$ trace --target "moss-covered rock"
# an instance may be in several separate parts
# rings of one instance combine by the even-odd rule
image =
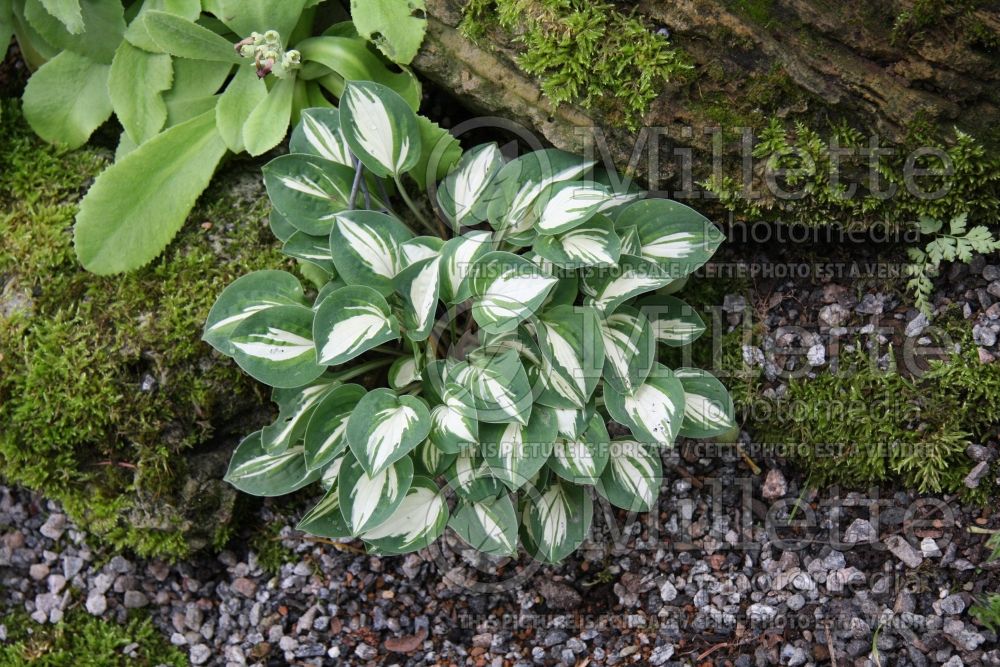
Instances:
[[[212,303],[225,286],[248,271],[284,263],[266,223],[267,203],[256,169],[232,165],[206,193],[188,223],[163,256],[140,272],[106,279],[80,270],[72,248],[72,226],[78,200],[111,156],[95,147],[64,154],[35,138],[20,117],[15,103],[5,103],[3,124],[0,128],[0,291],[0,475],[40,491],[62,503],[78,523],[112,545],[151,555],[176,556],[225,537],[237,494],[220,481],[228,458],[228,433],[246,431],[246,419],[262,409],[267,397],[233,364],[199,341],[203,322]]]

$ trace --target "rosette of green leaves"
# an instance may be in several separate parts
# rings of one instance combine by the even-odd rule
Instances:
[[[395,214],[390,197],[370,196],[371,210],[360,209],[359,188],[388,193],[407,174],[420,178],[437,170],[417,158],[420,120],[396,93],[375,83],[350,83],[337,110],[307,110],[292,136],[292,152],[265,167],[265,181],[274,206],[272,225],[289,255],[301,259],[319,279],[314,297],[290,273],[266,270],[240,278],[222,293],[206,324],[204,339],[273,389],[280,416],[275,423],[247,437],[234,454],[227,480],[247,493],[278,496],[319,480],[327,493],[299,524],[303,530],[329,538],[361,538],[375,553],[396,554],[424,548],[449,528],[471,546],[493,556],[512,556],[521,547],[538,560],[557,561],[578,547],[590,531],[595,494],[617,508],[652,511],[662,483],[660,451],[680,437],[721,437],[734,427],[733,405],[724,386],[712,374],[693,368],[668,368],[659,361],[661,347],[690,344],[705,328],[692,307],[664,292],[708,261],[723,237],[707,219],[679,203],[616,190],[593,176],[592,165],[562,151],[544,150],[507,160],[493,143],[468,150],[432,189],[442,224],[420,218],[420,210]],[[632,436],[611,439],[608,425],[613,420]]]
[[[82,145],[113,113],[123,128],[114,163],[100,175],[82,201],[75,229],[75,249],[84,268],[103,275],[136,269],[159,255],[179,229],[222,160],[230,153],[263,154],[283,141],[304,108],[332,107],[348,80],[374,81],[392,88],[414,109],[420,100],[420,85],[410,69],[395,67],[383,54],[402,64],[410,62],[422,37],[424,18],[412,15],[417,5],[401,1],[353,3],[361,32],[351,23],[328,24],[317,18],[317,6],[325,0],[149,0],[127,3],[116,0],[0,0],[0,44],[5,47],[14,32],[27,62],[35,69],[23,97],[25,117],[44,140],[72,148]],[[420,139],[427,141],[443,133],[425,121]],[[366,37],[378,36],[378,50]]]

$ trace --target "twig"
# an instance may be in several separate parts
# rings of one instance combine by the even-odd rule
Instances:
[[[326,544],[332,546],[338,550],[361,555],[367,555],[366,551],[358,547],[348,544],[337,542],[324,538],[312,536],[307,536],[305,540],[315,542]]]

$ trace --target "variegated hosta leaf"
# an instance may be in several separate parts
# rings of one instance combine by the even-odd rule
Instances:
[[[493,475],[491,469],[477,449],[472,448],[459,451],[454,461],[445,474],[449,488],[465,501],[476,502],[497,497],[506,490],[505,486]]]
[[[289,222],[282,214],[272,207],[269,217],[269,228],[278,240],[285,242],[295,233],[299,231],[296,227]]]
[[[312,337],[313,323],[313,311],[304,306],[282,305],[259,311],[244,319],[231,334],[231,341],[235,349],[234,360],[252,377],[273,387],[290,388],[301,386],[317,378],[324,372],[325,368],[316,362],[315,345]]]
[[[722,435],[732,430],[736,424],[734,405],[727,389],[717,378],[705,371],[693,368],[680,368],[675,370],[675,375],[683,386],[685,395],[684,418],[679,435],[695,438],[704,438]]]
[[[313,236],[297,230],[282,246],[282,252],[286,255],[312,264],[319,268],[328,275],[334,275],[335,269],[330,251],[329,238],[325,236]]]
[[[327,282],[318,292],[313,305],[314,310],[318,309],[324,300],[334,292],[339,289],[348,286],[338,277],[334,277]]]
[[[508,236],[522,234],[530,230],[535,221],[533,206],[540,195],[555,183],[577,178],[593,165],[594,161],[583,161],[580,157],[555,149],[547,149],[529,153],[513,160],[501,168],[492,185],[493,192],[487,210],[488,218],[494,229],[505,229]]]
[[[333,539],[352,537],[351,532],[341,512],[339,490],[335,484],[318,503],[306,513],[297,525],[297,529],[312,535]]]
[[[557,432],[556,418],[552,410],[536,405],[532,411],[531,417],[526,427],[518,423],[500,424],[483,424],[481,428],[481,439],[480,450],[493,475],[512,490],[516,490],[526,484],[545,464],[551,454],[554,440]]]
[[[346,429],[348,417],[366,392],[364,388],[356,384],[343,384],[332,389],[314,408],[308,422],[304,435],[304,441],[306,465],[310,470],[321,468],[343,453],[347,449]]]
[[[533,262],[549,275],[557,279],[556,285],[549,293],[538,311],[542,311],[558,305],[574,305],[579,295],[579,278],[577,270],[563,268],[556,265],[549,260],[529,250],[522,256]]]
[[[503,164],[503,158],[495,142],[478,146],[464,153],[458,164],[445,178],[439,186],[437,193],[438,202],[442,210],[455,229],[480,222],[485,219],[489,202],[485,196],[490,191],[489,186]]]
[[[319,479],[319,484],[323,489],[328,491],[334,487],[339,476],[341,466],[348,455],[344,453],[337,456],[322,469],[322,473]]]
[[[299,154],[287,154],[274,159],[263,167],[264,181],[271,203],[291,225],[308,234],[322,236],[329,234],[337,214],[347,209],[354,175],[353,168],[313,155]]]
[[[620,393],[630,393],[645,381],[656,359],[656,342],[648,319],[641,312],[627,306],[620,306],[615,313],[601,320],[601,333],[605,348],[604,381]]]
[[[459,506],[449,522],[449,526],[465,542],[479,551],[494,556],[512,556],[516,554],[518,542],[518,523],[513,504],[509,496],[503,495],[498,498],[485,500],[481,502],[463,502]]]
[[[703,265],[712,255],[724,239],[724,235],[706,218],[689,207],[674,201],[662,199],[649,199],[629,205],[622,211],[617,220],[618,225],[636,227],[641,246],[640,256],[659,265],[663,271],[673,279],[684,277]]]
[[[461,299],[457,298],[466,282],[471,266],[480,258],[492,249],[491,233],[483,231],[470,231],[461,236],[450,239],[443,246],[441,252],[442,262],[440,266],[441,272],[441,280],[440,295],[442,300],[449,304],[455,304]]]
[[[528,491],[522,513],[523,542],[530,555],[536,559],[551,563],[557,562],[571,553],[585,540],[590,530],[593,514],[592,500],[583,487],[555,478],[536,490]]]
[[[611,313],[622,303],[638,295],[655,290],[670,283],[672,279],[663,273],[657,264],[637,257],[623,256],[618,267],[607,269],[586,269],[582,271],[581,291],[585,294],[584,304],[593,306],[604,313]]]
[[[428,338],[436,321],[435,317],[439,300],[440,256],[419,261],[404,269],[395,277],[394,284],[397,292],[402,296],[406,306],[401,317],[404,332],[409,340],[422,341]]]
[[[630,428],[635,438],[642,441],[667,446],[673,443],[678,433],[684,417],[684,390],[681,383],[667,367],[657,363],[652,369],[645,383],[640,386],[631,394],[625,394],[615,391],[610,385],[605,385],[605,405],[612,418]]]
[[[316,355],[320,364],[329,365],[341,364],[354,358],[366,351],[384,343],[399,338],[398,325],[391,313],[387,302],[378,292],[371,288],[358,285],[352,285],[338,289],[325,298],[316,310],[314,332],[316,343]]]
[[[390,389],[380,388],[367,393],[359,402],[349,418],[346,433],[351,450],[368,474],[373,476],[404,456],[427,438],[430,430],[430,416],[427,406],[421,399],[409,395],[397,396]]]
[[[314,155],[353,168],[350,150],[340,128],[340,115],[338,109],[326,108],[311,108],[302,111],[301,120],[293,129],[289,144],[290,153],[301,153]]]
[[[647,512],[654,508],[662,479],[662,466],[658,450],[654,445],[633,441],[622,440],[611,442],[609,461],[596,488],[612,505],[626,510]]]
[[[538,218],[535,227],[540,234],[551,235],[563,233],[581,225],[600,212],[636,199],[644,194],[618,194],[602,184],[592,181],[572,181],[554,184],[540,196],[535,206]]]
[[[594,485],[608,464],[610,439],[603,418],[596,413],[592,418],[585,433],[580,437],[567,438],[561,435],[554,443],[552,456],[548,462],[549,467],[560,477],[575,484]]]
[[[394,389],[400,389],[421,380],[421,372],[417,365],[417,361],[411,356],[399,357],[390,367],[388,374],[388,378],[389,386]]]
[[[433,478],[444,474],[450,468],[457,458],[456,454],[444,452],[434,444],[432,440],[428,439],[417,448],[416,453],[416,461],[421,469],[421,473]]]
[[[364,285],[375,289],[386,297],[393,292],[393,279],[402,267],[400,245],[414,236],[402,222],[391,216],[377,211],[357,210],[340,214],[330,235],[330,248],[337,274],[350,285]]]
[[[314,481],[320,476],[320,470],[308,471],[305,465],[302,445],[290,447],[279,454],[269,455],[263,449],[260,430],[246,437],[237,447],[231,459],[225,480],[243,492],[257,496],[278,496],[293,492]]]
[[[465,406],[464,413],[482,422],[495,423],[517,422],[527,424],[532,410],[533,394],[522,364],[516,352],[511,349],[491,355],[477,356],[466,362],[458,363],[449,370],[446,389],[453,400],[448,403],[453,407]]]
[[[479,425],[477,420],[467,415],[468,411],[460,410],[446,404],[436,405],[431,412],[431,423],[430,439],[442,452],[453,454],[475,445],[479,440]]]
[[[543,362],[540,378],[545,387],[536,400],[540,404],[553,407],[582,409],[586,407],[600,379],[605,361],[605,354],[601,328],[597,312],[590,308],[565,305],[546,311],[535,325]]]
[[[705,324],[695,309],[680,299],[667,295],[660,294],[642,298],[639,303],[640,309],[649,319],[654,335],[658,341],[673,347],[683,346],[689,344],[698,338],[705,330]]]
[[[413,264],[422,260],[439,257],[445,241],[437,237],[427,236],[419,236],[411,239],[400,244],[399,248],[401,263],[401,268],[405,268]]]
[[[641,256],[642,246],[635,224],[626,226],[616,225],[617,232],[621,240],[621,255]]]
[[[592,401],[586,408],[581,410],[575,409],[553,409],[556,417],[559,438],[576,439],[582,437],[584,433],[588,428],[595,411],[595,403]]]
[[[369,476],[354,456],[348,455],[342,465],[337,485],[339,492],[341,512],[353,535],[358,535],[378,525],[390,517],[402,502],[414,476],[413,464],[410,458],[405,456],[373,475]]]
[[[523,257],[506,252],[494,251],[482,256],[472,267],[469,277],[470,295],[474,300],[473,317],[480,326],[490,332],[498,332],[515,328],[519,322],[532,315],[540,306],[557,280]]]
[[[611,266],[617,263],[621,254],[621,245],[619,237],[612,222],[606,216],[596,215],[587,222],[566,232],[556,235],[543,235],[536,238],[533,249],[536,253],[563,268],[574,269],[591,266]]]
[[[255,313],[273,307],[283,305],[306,305],[303,289],[298,279],[291,274],[283,271],[265,270],[250,273],[239,278],[229,285],[218,298],[210,311],[204,328],[203,339],[222,353],[232,357],[236,353],[230,338],[232,333],[241,322]]]
[[[275,422],[262,428],[262,444],[266,452],[273,454],[283,451],[290,445],[302,439],[314,409],[325,397],[340,384],[325,375],[302,387],[278,389],[272,390],[272,400],[279,405],[279,415]],[[315,466],[309,466],[307,453],[307,466],[311,470]]]
[[[397,177],[415,167],[420,159],[421,137],[416,115],[404,99],[388,87],[369,81],[349,81],[340,100],[340,119],[343,136],[353,152],[367,168],[379,177]]]
[[[447,503],[434,482],[426,477],[414,477],[410,487],[402,503],[386,521],[361,536],[373,553],[384,555],[396,555],[417,551],[429,545],[441,535],[446,527],[449,518]]]
[[[481,347],[469,353],[470,359],[482,359],[483,364],[488,364],[491,358],[508,350],[514,351],[520,359],[530,386],[535,391],[539,391],[542,386],[540,378],[543,361],[541,352],[535,335],[530,332],[527,327],[523,324],[516,329],[494,334],[481,331],[480,336],[482,343]]]

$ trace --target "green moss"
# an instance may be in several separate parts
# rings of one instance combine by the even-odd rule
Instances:
[[[956,37],[968,43],[975,44],[987,49],[996,48],[998,36],[974,16],[976,10],[990,5],[988,0],[916,0],[912,5],[897,15],[893,23],[891,35],[892,42],[898,44],[924,37],[928,32],[932,32],[935,40],[939,40],[942,34]]]
[[[116,547],[129,547],[144,555],[182,556],[192,544],[207,543],[217,528],[214,518],[199,511],[221,512],[223,522],[232,502],[209,482],[192,487],[192,477],[207,466],[189,462],[213,436],[218,425],[265,401],[255,384],[199,340],[204,319],[215,298],[229,282],[251,270],[283,264],[265,223],[266,203],[256,180],[221,177],[203,198],[188,224],[162,257],[140,272],[105,279],[80,270],[72,249],[71,229],[79,198],[108,159],[103,152],[90,148],[63,154],[37,140],[22,121],[15,103],[6,103],[0,135],[0,211],[0,285],[0,464],[7,479],[34,488],[63,503],[75,520]],[[209,536],[191,542],[193,533],[209,531]]]
[[[632,13],[621,13],[612,3],[581,0],[473,0],[464,7],[463,31],[472,39],[479,39],[492,29],[500,29],[516,39],[521,46],[518,64],[525,72],[541,77],[544,94],[557,104],[573,102],[602,111],[610,124],[635,128],[666,80],[686,77],[692,67],[686,55]]]
[[[249,542],[250,548],[256,553],[258,562],[265,571],[275,576],[279,574],[283,565],[295,562],[299,559],[294,551],[284,545],[281,535],[281,523],[272,522],[256,529],[251,536]]]
[[[6,615],[3,620],[7,633],[7,640],[0,648],[0,667],[21,667],[28,664],[43,667],[152,667],[162,665],[174,665],[181,667],[187,664],[186,657],[157,632],[148,618],[134,618],[123,626],[93,617],[81,611],[71,612],[60,624],[42,625],[34,623],[22,612]]]
[[[729,0],[728,3],[734,10],[742,14],[756,23],[766,26],[770,25],[774,19],[773,10],[774,0]]]

